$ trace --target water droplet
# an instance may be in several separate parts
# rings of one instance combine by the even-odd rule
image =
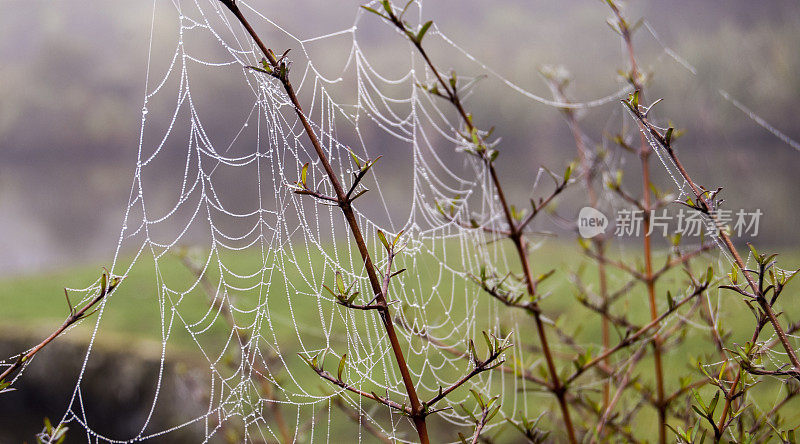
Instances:
[[[142,114],[144,115],[148,114],[148,110],[146,106],[142,108]]]

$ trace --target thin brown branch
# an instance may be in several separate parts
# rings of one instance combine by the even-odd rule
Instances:
[[[531,203],[531,212],[517,225],[517,230],[522,231],[529,223],[533,221],[536,216],[555,199],[558,195],[562,193],[566,187],[567,182],[565,181],[557,185],[553,192],[549,194],[546,198],[539,199],[538,203],[532,200]]]
[[[515,247],[520,260],[529,295],[533,297],[536,293],[535,282],[532,276],[522,233],[514,218],[493,163],[494,157],[481,139],[480,131],[475,126],[471,117],[465,110],[459,97],[455,77],[452,85],[446,82],[422,45],[421,39],[411,37],[410,40],[424,60],[460,116],[468,132],[469,137],[463,136],[469,144],[477,137],[479,146],[474,147],[486,166],[511,234],[509,236]],[[565,394],[566,389],[561,383],[549,345],[541,314],[536,309],[533,314],[538,335],[552,383],[552,390],[558,401],[568,438],[571,443],[577,443],[574,427],[571,420]],[[404,21],[389,10],[387,19],[402,32],[407,35],[412,35]]]
[[[738,251],[731,241],[730,237],[724,230],[720,230],[718,234],[726,248],[732,255],[737,266],[741,271],[753,293],[752,294],[767,317],[792,364],[795,378],[800,377],[800,362],[794,349],[789,342],[784,329],[777,318],[777,316],[770,303],[762,292],[752,275],[753,271],[747,268]],[[714,204],[706,198],[707,193],[701,190],[686,170],[671,145],[671,140],[667,140],[666,135],[661,133],[659,129],[649,122],[648,118],[638,109],[631,107],[631,111],[637,119],[642,128],[650,133],[660,146],[664,148],[684,179],[689,185],[700,207],[697,209],[718,222],[716,216],[711,210]]]
[[[610,265],[620,270],[625,272],[639,280],[639,281],[646,282],[648,278],[646,275],[634,269],[620,261],[615,260],[607,257],[608,256],[601,256],[589,250],[586,251],[587,256],[605,264]]]
[[[405,321],[398,317],[396,321],[399,326],[409,332],[423,339],[433,345],[438,349],[446,352],[454,356],[468,360],[471,358],[468,352],[447,344],[431,336],[424,332],[417,331],[407,324]],[[504,364],[496,368],[505,373],[511,374],[517,377],[534,383],[548,390],[552,390],[551,384],[547,381],[524,369],[516,367],[512,368]]]
[[[484,409],[482,413],[481,417],[476,425],[476,428],[474,432],[471,444],[477,444],[481,436],[482,431],[488,422],[488,417],[490,413],[490,409]]]
[[[408,415],[413,414],[410,408],[393,401],[387,397],[382,397],[374,393],[369,393],[351,386],[342,380],[326,371],[321,368],[312,368],[321,378],[325,379],[339,387],[363,397],[377,402]]]
[[[642,78],[638,66],[633,45],[632,31],[617,5],[612,1],[607,1],[616,18],[616,24],[628,51],[628,56],[630,65],[629,80],[634,88],[634,94],[638,97],[643,94]],[[665,397],[664,388],[664,379],[661,346],[662,340],[657,333],[653,339],[654,367],[658,405],[656,407],[659,418],[659,443],[666,444],[666,416],[668,407],[664,402]],[[652,183],[650,178],[649,159],[651,149],[646,137],[641,133],[639,155],[642,172],[642,187],[643,201],[640,207],[643,211],[645,226],[649,227],[651,207],[651,189]],[[652,258],[651,235],[649,230],[645,233],[643,244],[645,267],[645,276],[652,321],[657,319],[657,304],[655,296],[655,281],[653,273]]]
[[[28,351],[20,354],[17,360],[3,371],[0,375],[0,383],[6,382],[7,378],[12,375],[44,348],[75,323],[93,314],[97,310],[89,311],[117,288],[122,279],[118,277],[112,277],[109,272],[104,272],[101,278],[101,285],[100,292],[91,300],[81,308],[76,310],[69,301],[69,295],[65,288],[65,292],[70,309],[70,315],[64,320],[63,324],[41,342]]]
[[[632,374],[636,367],[636,365],[644,356],[646,349],[646,344],[638,349],[630,359],[628,365],[628,369],[622,378],[619,384],[616,392],[613,398],[606,405],[603,414],[595,428],[591,443],[596,443],[598,439],[602,434],[603,430],[609,419],[612,412],[621,398],[623,393],[630,382]]]
[[[411,405],[410,414],[422,444],[429,444],[427,429],[420,401],[393,324],[392,317],[389,311],[387,301],[382,291],[381,282],[376,273],[370,253],[364,240],[348,195],[342,186],[328,159],[324,149],[304,113],[288,76],[288,67],[280,63],[272,51],[267,48],[244,16],[234,0],[220,0],[223,5],[228,8],[246,30],[263,54],[272,68],[282,74],[278,77],[295,109],[296,114],[310,140],[335,192],[338,204],[349,225],[351,232],[363,261],[373,292],[377,296],[376,303],[386,308],[379,311],[383,323]]]
[[[697,288],[689,295],[678,301],[671,307],[634,333],[626,337],[616,345],[583,365],[570,376],[565,381],[570,384],[587,370],[597,365],[611,355],[635,343],[650,330],[659,325],[661,321],[673,313],[683,305],[701,294],[707,289],[707,283]]]
[[[714,248],[713,244],[704,244],[696,249],[686,254],[681,254],[674,258],[668,258],[665,264],[658,270],[653,273],[653,278],[658,279],[672,269],[688,262],[700,255]]]
[[[720,439],[724,434],[729,423],[728,418],[728,414],[735,399],[739,397],[737,393],[737,388],[741,379],[742,372],[741,367],[730,386],[730,389],[726,392],[722,391],[725,395],[725,401],[718,425],[717,426],[716,430],[718,434],[717,439]],[[751,343],[755,343],[761,331],[766,323],[763,317],[758,322],[751,338]]]
[[[447,397],[452,392],[460,387],[476,376],[484,372],[500,366],[504,363],[504,360],[496,362],[506,347],[502,347],[495,350],[492,350],[488,358],[484,361],[477,361],[477,359],[473,357],[476,361],[475,366],[470,372],[463,376],[457,381],[445,389],[440,389],[439,393],[424,404],[428,407],[432,407],[435,403]]]

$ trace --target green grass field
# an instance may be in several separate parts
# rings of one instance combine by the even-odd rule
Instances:
[[[182,362],[202,368],[219,356],[232,353],[228,345],[230,325],[211,308],[207,289],[201,284],[188,291],[197,278],[177,256],[164,256],[156,265],[146,252],[105,305],[96,347],[158,356],[164,336],[168,334],[168,361],[177,356]],[[223,273],[227,286],[244,289],[262,282],[270,285],[228,292],[238,310],[233,315],[238,326],[254,325],[266,344],[278,344],[290,373],[316,379],[296,353],[325,347],[325,335],[319,330],[323,324],[330,329],[331,349],[341,352],[357,336],[374,327],[366,319],[374,313],[359,313],[351,318],[335,314],[344,309],[315,296],[308,273],[320,273],[332,280],[332,272],[311,249],[296,248],[292,257],[262,258],[260,253],[237,253],[220,258],[227,268]],[[526,350],[538,346],[532,321],[519,313],[498,306],[489,296],[475,292],[475,283],[443,279],[440,265],[423,254],[419,260],[406,263],[410,306],[403,309],[407,319],[424,321],[426,325],[444,324],[430,332],[446,337],[447,320],[465,316],[465,296],[484,298],[477,305],[475,332],[492,327],[495,318],[505,330],[516,328]],[[101,275],[99,266],[77,266],[67,270],[0,281],[0,321],[7,336],[12,334],[34,341],[59,325],[68,312],[62,287],[87,287]],[[540,290],[548,295],[542,302],[544,311],[560,328],[591,348],[600,349],[600,319],[576,301],[577,288],[571,281],[571,274],[579,274],[588,286],[596,287],[596,267],[581,255],[577,245],[550,242],[531,254],[536,273],[557,270]],[[690,327],[685,338],[667,353],[665,363],[667,393],[679,389],[682,380],[697,381],[700,377],[695,361],[716,362],[720,359],[704,327]],[[709,294],[715,307],[719,297],[724,328],[732,334],[729,343],[744,341],[752,332],[752,315],[736,295],[715,290]],[[614,305],[614,313],[626,315],[632,322],[643,326],[650,318],[643,286],[637,285]],[[666,290],[678,296],[687,286],[681,271],[675,271],[658,282],[661,310],[666,309]],[[777,381],[768,381],[758,388],[752,402],[768,407],[783,388]],[[635,434],[652,438],[654,413],[646,407],[631,426]],[[555,408],[549,396],[524,395],[519,399],[533,412]],[[93,316],[67,334],[72,341],[87,341],[95,324]],[[560,345],[551,331],[551,336],[565,372],[570,371],[573,355],[568,347]],[[646,358],[639,364],[636,376],[642,384],[652,383],[652,359]],[[454,294],[451,307],[436,298],[426,299],[425,290],[434,287],[445,295]],[[612,253],[636,267],[637,245],[628,245],[626,253]],[[612,291],[623,282],[624,274],[612,268],[608,270]],[[213,265],[206,273],[206,280],[215,287],[221,273]],[[424,368],[424,356],[409,354],[411,368]],[[694,261],[702,270],[710,260],[717,261],[716,252]],[[459,375],[455,369],[438,372],[438,379],[454,379]],[[784,414],[797,419],[800,409],[795,403],[784,409]],[[319,395],[329,392],[323,383],[306,384]],[[345,425],[333,425],[334,434],[353,432]],[[790,254],[781,266],[797,265],[797,255]],[[413,338],[410,346],[417,349],[425,345],[423,339]],[[525,365],[533,364],[538,356],[527,351]],[[428,302],[426,312],[414,306],[413,301]],[[592,382],[595,376],[585,375],[577,384]],[[451,345],[463,348],[463,338],[456,338]],[[289,379],[279,379],[289,388],[297,388]],[[337,366],[335,356],[326,362],[328,368]],[[698,325],[703,322],[695,313],[690,321]],[[456,398],[466,398],[467,392],[461,388]],[[656,268],[663,262],[663,254],[656,257]],[[422,389],[424,398],[436,392]],[[75,292],[72,301],[76,302],[81,292]],[[510,429],[501,436],[512,438]],[[772,331],[764,331],[761,338],[768,337]],[[293,274],[278,271],[296,269]],[[309,259],[300,265],[298,258]],[[713,393],[707,387],[700,392]],[[158,291],[166,287],[174,291]],[[443,426],[442,433],[451,433]]]

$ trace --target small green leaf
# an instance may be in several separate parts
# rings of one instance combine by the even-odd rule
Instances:
[[[365,188],[357,193],[351,197],[350,202],[356,201],[355,200],[368,192],[370,190]]]
[[[263,70],[260,71],[262,71],[271,74],[272,72],[272,67],[266,58],[262,58],[261,61],[262,67],[263,65]]]
[[[303,166],[301,170],[301,174],[300,176],[302,185],[306,188],[307,175],[309,164],[308,162],[303,165]]]
[[[339,289],[339,294],[344,294],[346,290],[344,284],[342,275],[338,270],[335,275],[336,275],[336,284],[338,291]]]
[[[400,17],[403,17],[409,7],[415,0],[409,0],[406,4],[402,10],[400,14]]]
[[[62,426],[64,425],[59,425],[51,436],[51,442],[55,441],[58,444],[63,442],[66,436],[66,432],[68,431],[68,427]]]
[[[674,129],[675,128],[671,127],[667,129],[664,139],[665,139],[665,143],[668,147],[671,145],[671,141]]]
[[[390,246],[382,230],[378,229],[377,232],[379,239],[387,251],[390,251]]]
[[[723,374],[725,371],[727,367],[728,361],[726,360],[727,361],[723,361],[722,365],[720,367],[720,371],[718,377],[718,379],[722,379]]]
[[[404,230],[401,230],[397,235],[394,240],[392,244],[393,249],[397,244],[399,240],[404,232]]]
[[[355,164],[361,169],[361,163],[359,159],[354,153],[352,150],[348,149],[348,151],[350,154]]]
[[[720,398],[720,393],[718,390],[710,403],[708,408],[708,412],[709,416],[713,414]]]
[[[486,420],[487,423],[497,414],[500,409],[500,407],[502,406],[498,405],[487,415]]]
[[[787,285],[800,271],[800,269],[799,269],[792,272],[791,273],[788,277],[788,278],[784,276],[784,280],[782,281],[782,285]]]
[[[482,397],[478,392],[473,389],[470,389],[470,391],[473,396],[474,397],[481,408],[485,408],[485,403]]]
[[[700,395],[696,390],[692,390],[692,393],[697,403],[701,406],[703,410],[707,410],[707,407],[705,403]]]
[[[370,7],[363,5],[361,5],[361,7],[369,12],[373,13],[377,15],[381,16],[383,15],[376,10]]]
[[[107,289],[108,280],[108,276],[106,272],[103,272],[101,278],[101,294],[105,294]]]
[[[420,44],[425,34],[429,29],[431,26],[433,22],[432,21],[428,21],[424,24],[423,24],[421,28],[416,37],[416,42]]]
[[[490,355],[493,353],[494,348],[490,339],[489,336],[486,331],[482,331],[483,336],[485,341],[486,342],[488,351]]]
[[[754,258],[757,260],[759,260],[759,256],[758,252],[754,246],[750,243],[747,244],[750,249],[752,253]]]
[[[393,13],[390,1],[388,0],[382,0],[381,3],[384,8],[389,15],[391,16]]]
[[[338,380],[342,381],[342,376],[346,361],[347,356],[346,352],[345,354],[343,354],[339,364],[337,374]]]

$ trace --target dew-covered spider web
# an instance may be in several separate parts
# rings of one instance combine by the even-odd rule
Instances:
[[[330,442],[335,436],[352,436],[355,441],[374,442],[372,431],[397,442],[414,442],[417,436],[406,417],[318,377],[302,358],[315,359],[334,375],[343,361],[342,379],[354,388],[402,403],[408,399],[383,326],[376,312],[344,308],[322,286],[334,287],[336,273],[359,294],[355,303],[368,304],[373,299],[364,266],[339,208],[291,190],[307,162],[309,185],[321,194],[335,194],[280,82],[248,66],[258,66],[263,55],[233,16],[216,0],[154,2],[150,47],[168,42],[175,45],[167,60],[149,58],[135,172],[111,272],[123,278],[119,288],[100,304],[83,368],[90,366],[95,339],[109,329],[103,317],[124,298],[137,298],[160,350],[159,369],[144,397],[151,407],[131,437],[108,434],[97,420],[97,407],[83,400],[83,370],[62,421],[92,442],[127,442],[187,435],[215,443],[230,439],[251,442]],[[361,162],[384,155],[357,190],[370,189],[355,202],[358,223],[381,275],[387,272],[387,256],[376,232],[380,229],[404,247],[390,270],[407,270],[391,279],[388,296],[402,347],[421,398],[428,399],[470,371],[467,339],[475,339],[482,354],[482,330],[522,345],[533,335],[529,318],[506,311],[469,279],[487,264],[506,271],[518,268],[516,257],[486,231],[442,218],[440,208],[490,229],[504,229],[497,199],[483,167],[457,151],[459,123],[448,104],[419,88],[432,83],[433,75],[405,39],[365,11],[354,8],[354,20],[335,32],[305,38],[293,35],[256,2],[239,1],[239,7],[276,54],[290,48],[291,78],[304,109],[338,176],[349,187],[356,167],[353,155]],[[437,406],[442,423],[468,431],[473,421],[458,405],[471,405],[469,388],[503,398],[503,416],[536,416],[554,400],[538,387],[505,371],[483,372]],[[612,104],[629,92],[625,88],[582,103],[559,103],[521,88],[479,61],[434,25],[425,38],[472,62],[475,70],[537,102],[557,108],[587,108]],[[187,391],[178,411],[161,396],[174,381],[164,375],[182,362],[201,370],[195,389]],[[391,70],[380,69],[360,44],[378,29],[393,41]],[[220,97],[223,84],[241,106],[229,110],[223,123],[204,115]],[[506,352],[505,360],[532,368],[542,363],[532,350],[517,344]],[[424,2],[417,1],[406,14],[415,27],[424,20]],[[74,298],[89,301],[99,290],[99,282],[87,289],[71,289]],[[381,181],[381,172],[387,169],[403,180]],[[686,192],[684,181],[672,172],[677,189]],[[168,414],[171,425],[153,419]],[[655,146],[665,166],[674,169]],[[378,147],[367,141],[384,140]]]

